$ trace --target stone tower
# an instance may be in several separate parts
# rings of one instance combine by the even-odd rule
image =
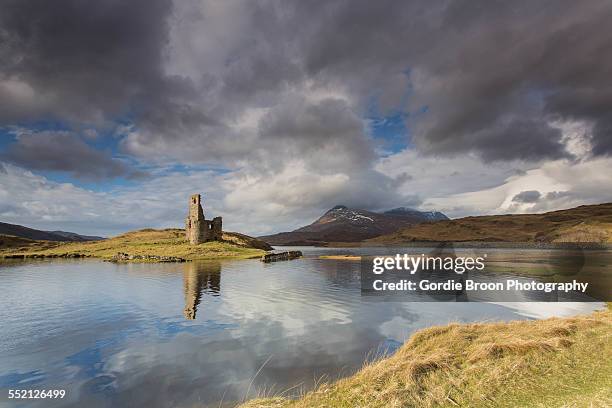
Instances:
[[[221,240],[222,236],[222,217],[216,217],[212,220],[206,220],[203,211],[201,204],[201,198],[200,194],[195,194],[190,197],[189,210],[189,214],[185,221],[186,239],[192,244],[196,245],[204,242],[216,240]]]

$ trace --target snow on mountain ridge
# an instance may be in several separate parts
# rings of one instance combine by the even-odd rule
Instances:
[[[336,221],[342,219],[357,222],[372,222],[376,221],[372,218],[373,217],[366,215],[370,213],[362,210],[349,209],[348,207],[341,205],[337,205],[325,213],[325,215],[319,220],[325,223]]]
[[[318,245],[330,242],[356,242],[394,232],[402,228],[424,222],[434,221],[440,219],[448,219],[443,214],[435,211],[426,213],[406,208],[395,209],[383,212],[375,212],[366,210],[349,208],[343,205],[337,205],[326,212],[319,218],[310,224],[289,232],[284,232],[264,237],[266,241],[276,245]]]

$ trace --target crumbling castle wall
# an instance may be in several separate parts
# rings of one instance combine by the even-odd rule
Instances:
[[[201,198],[200,194],[195,194],[190,197],[189,210],[189,214],[185,221],[186,239],[192,244],[198,244],[209,241],[220,240],[222,239],[222,217],[216,217],[212,220],[206,220],[204,216],[203,209],[201,205]]]

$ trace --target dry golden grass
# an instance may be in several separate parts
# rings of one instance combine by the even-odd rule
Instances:
[[[469,217],[458,219],[424,223],[405,228],[395,233],[371,239],[366,241],[373,244],[393,244],[416,241],[441,241],[464,242],[468,241],[493,242],[533,242],[566,243],[584,242],[595,243],[612,243],[612,203],[582,206],[571,209],[539,214],[505,215]]]
[[[583,316],[532,321],[518,321],[505,323],[469,324],[453,324],[425,329],[417,332],[392,356],[366,365],[351,377],[322,385],[297,399],[276,398],[256,399],[243,404],[242,408],[267,407],[439,407],[600,407],[609,406],[612,401],[612,311],[606,310]]]
[[[17,251],[27,250],[30,248],[52,248],[58,245],[58,242],[48,241],[39,241],[8,235],[0,234],[0,250],[19,250]]]
[[[261,241],[241,234],[227,232],[223,233],[223,241],[217,242],[209,242],[197,245],[190,245],[185,239],[183,229],[167,229],[163,230],[145,229],[128,233],[115,237],[100,241],[61,243],[54,243],[46,241],[35,241],[27,243],[29,245],[16,246],[0,249],[0,256],[10,255],[41,256],[69,256],[73,254],[77,254],[89,257],[110,258],[118,252],[123,252],[133,255],[173,256],[191,260],[200,259],[235,258],[248,258],[262,256],[269,247]]]
[[[323,255],[319,256],[319,259],[337,260],[356,261],[361,261],[361,256],[357,255]]]

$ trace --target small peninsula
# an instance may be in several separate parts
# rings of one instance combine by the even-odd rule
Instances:
[[[166,262],[229,258],[258,258],[273,248],[265,242],[239,233],[222,231],[222,217],[216,217],[212,220],[205,219],[199,194],[193,194],[189,202],[189,212],[185,222],[185,229],[144,229],[130,232],[108,239],[80,242],[63,242],[44,240],[36,240],[10,235],[0,235],[0,258],[11,259],[38,258],[79,258],[94,257],[109,260],[149,262]]]
[[[192,246],[185,238],[185,231],[181,229],[144,229],[127,233],[111,238],[99,241],[79,242],[62,242],[38,241],[8,236],[0,236],[0,257],[6,258],[77,258],[92,257],[106,259],[110,259],[120,252],[132,255],[144,255],[162,257],[178,257],[187,260],[195,260],[229,258],[236,258],[243,259],[260,257],[272,248],[264,242],[242,234],[230,232],[223,232],[220,240],[206,242]]]

